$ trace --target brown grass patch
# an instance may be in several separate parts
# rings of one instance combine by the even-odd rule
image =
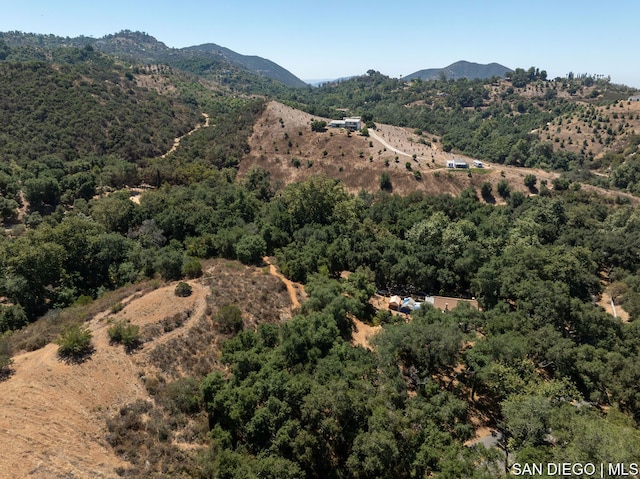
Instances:
[[[172,477],[181,472],[190,476],[195,455],[203,446],[208,428],[207,419],[194,397],[200,378],[219,367],[221,336],[211,318],[225,301],[238,306],[242,311],[245,329],[254,329],[262,322],[278,323],[291,317],[291,304],[284,283],[261,270],[226,261],[218,260],[208,263],[206,277],[190,282],[195,293],[186,299],[174,296],[175,283],[159,288],[157,283],[150,282],[125,288],[108,294],[87,306],[62,311],[16,336],[23,343],[41,331],[54,338],[63,324],[74,321],[84,322],[93,335],[94,354],[82,364],[70,365],[58,360],[56,344],[14,356],[13,374],[0,384],[0,428],[11,441],[5,441],[5,453],[0,458],[0,477],[116,477],[120,474],[130,477]],[[127,354],[124,348],[109,344],[108,329],[114,321],[127,321],[145,331],[145,342],[133,354]]]

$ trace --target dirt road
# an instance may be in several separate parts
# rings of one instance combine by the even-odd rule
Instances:
[[[202,114],[205,119],[204,125],[198,124],[191,130],[185,134],[181,136],[174,139],[174,143],[170,150],[165,153],[166,154],[161,155],[161,158],[164,158],[175,151],[179,146],[182,139],[192,134],[201,128],[205,127],[205,128],[210,126],[209,119],[209,115],[203,112]]]
[[[369,131],[369,135],[373,138],[379,142],[386,148],[391,151],[400,155],[406,156],[411,158],[413,156],[403,151],[398,149],[389,144],[387,141],[380,136],[372,129],[370,130]],[[419,159],[423,159],[425,158],[421,158]]]
[[[275,276],[281,280],[285,285],[289,294],[293,309],[296,309],[300,307],[300,303],[297,292],[298,288],[302,288],[302,286],[289,280],[278,271],[275,265],[272,264],[267,256],[262,259],[269,267],[269,271],[271,275]]]

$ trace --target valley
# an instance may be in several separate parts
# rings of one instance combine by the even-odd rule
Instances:
[[[261,478],[282,479],[414,477],[489,479],[502,476],[515,461],[630,463],[640,449],[640,341],[636,330],[640,309],[640,102],[631,101],[636,91],[601,75],[575,74],[551,79],[544,70],[459,63],[395,79],[374,71],[312,88],[269,60],[241,55],[212,43],[177,50],[144,33],[124,31],[98,39],[8,32],[0,35],[0,210],[4,233],[0,235],[0,438],[6,449],[0,460],[0,477]],[[437,299],[406,314],[390,311],[388,297]],[[327,126],[342,117],[358,117],[358,129]],[[451,160],[468,167],[447,168]]]

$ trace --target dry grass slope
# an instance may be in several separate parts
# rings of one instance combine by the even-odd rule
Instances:
[[[74,365],[60,361],[54,344],[15,356],[15,373],[0,385],[0,438],[4,449],[0,459],[0,478],[16,478],[87,477],[114,478],[131,467],[116,451],[141,461],[137,470],[141,477],[151,471],[148,461],[166,465],[167,458],[182,458],[181,453],[197,447],[206,431],[206,419],[202,415],[184,419],[179,425],[164,409],[157,409],[158,404],[168,404],[167,395],[173,381],[202,376],[218,366],[220,336],[211,318],[223,304],[235,304],[241,309],[245,329],[253,329],[262,321],[277,323],[291,317],[291,305],[284,283],[260,269],[247,267],[232,262],[216,261],[201,280],[190,281],[194,293],[185,299],[174,296],[175,284],[131,294],[120,301],[121,306],[110,305],[99,313],[88,306],[95,314],[86,323],[93,335],[94,353],[85,363]],[[126,320],[140,327],[144,341],[140,348],[129,355],[121,345],[110,345],[107,330],[114,321]],[[145,436],[137,444],[123,444],[117,432],[128,425]]]
[[[254,132],[249,141],[251,152],[240,164],[239,175],[243,176],[255,165],[270,171],[272,182],[277,186],[303,181],[311,175],[323,174],[331,178],[339,179],[352,194],[363,189],[372,192],[380,191],[379,177],[384,171],[389,174],[394,192],[403,195],[420,192],[431,195],[446,194],[459,195],[465,188],[473,187],[479,194],[482,183],[487,182],[492,184],[496,202],[505,203],[496,193],[498,182],[505,178],[509,183],[511,191],[519,191],[528,195],[530,191],[523,184],[524,176],[529,173],[535,174],[539,181],[546,180],[551,188],[551,183],[559,174],[538,169],[523,169],[484,162],[488,168],[450,171],[446,167],[446,161],[456,158],[464,160],[471,165],[474,159],[463,155],[447,153],[441,150],[439,137],[425,134],[418,136],[410,129],[381,124],[367,138],[357,133],[348,134],[345,130],[329,129],[324,132],[312,132],[310,126],[311,121],[318,118],[276,102],[270,102],[259,120],[254,126]],[[637,199],[627,194],[584,185],[584,189],[609,197],[624,196],[636,203]],[[421,179],[417,180],[414,175],[414,171],[420,171]],[[295,158],[300,163],[297,168],[291,160]]]

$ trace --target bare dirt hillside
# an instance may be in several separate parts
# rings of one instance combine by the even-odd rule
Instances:
[[[376,123],[376,129],[369,129],[369,137],[339,129],[328,128],[325,132],[312,132],[310,125],[312,120],[319,118],[276,102],[270,102],[261,117],[254,126],[254,132],[249,141],[251,152],[240,164],[239,175],[243,176],[255,165],[268,170],[274,183],[280,186],[303,180],[311,175],[323,174],[328,177],[340,179],[351,193],[355,193],[362,189],[373,192],[380,190],[380,177],[384,171],[390,176],[394,193],[405,195],[417,191],[435,195],[445,193],[459,195],[465,188],[474,187],[478,192],[484,182],[492,183],[496,203],[505,202],[496,194],[498,181],[508,180],[511,191],[520,191],[525,194],[532,194],[523,183],[526,174],[534,173],[539,181],[546,180],[551,188],[551,183],[559,174],[538,169],[525,169],[484,162],[485,168],[465,170],[450,170],[446,168],[446,160],[459,159],[473,165],[473,158],[441,151],[439,138],[433,135],[416,135],[411,129]],[[624,196],[637,203],[637,199],[627,194],[584,185],[584,189],[609,197]],[[417,180],[415,172],[420,172]]]
[[[113,316],[130,318],[134,324],[143,325],[158,321],[168,315],[187,310],[197,310],[193,317],[204,313],[206,288],[197,282],[191,282],[195,293],[186,298],[178,298],[172,293],[176,285],[170,285],[130,301],[118,315],[101,314],[87,324],[93,335],[95,351],[88,360],[80,364],[69,364],[58,359],[56,344],[51,344],[39,350],[14,357],[15,374],[0,385],[0,432],[4,450],[0,458],[0,477],[12,478],[21,477],[47,478],[56,477],[117,477],[113,469],[125,465],[111,450],[105,439],[106,433],[104,418],[123,404],[148,396],[139,374],[140,369],[148,364],[145,349],[152,347],[151,343],[144,346],[139,353],[127,354],[122,347],[109,345],[107,329]]]
[[[246,267],[233,262],[217,261],[203,278],[189,282],[194,294],[185,298],[174,296],[175,283],[144,294],[138,293],[122,301],[120,305],[97,315],[85,325],[92,331],[93,354],[82,364],[70,364],[60,360],[55,343],[14,357],[14,374],[0,384],[0,439],[4,450],[0,457],[0,478],[51,478],[55,477],[98,478],[116,478],[116,468],[127,469],[130,465],[117,455],[108,442],[107,420],[117,414],[121,407],[139,400],[152,401],[144,381],[153,376],[174,379],[183,374],[193,374],[196,368],[212,367],[219,355],[219,347],[216,330],[212,325],[217,310],[226,304],[239,304],[246,328],[254,328],[264,315],[266,321],[281,321],[290,318],[292,306],[285,285],[267,270]],[[142,347],[128,355],[122,346],[110,344],[107,332],[109,326],[120,319],[139,326],[144,340]],[[266,298],[262,301],[246,302],[247,297]]]
[[[265,111],[254,127],[254,133],[250,139],[251,154],[240,163],[240,175],[246,174],[254,164],[268,170],[276,183],[285,184],[303,180],[311,175],[320,174],[340,179],[351,192],[362,190],[379,191],[379,178],[384,171],[391,177],[394,193],[408,194],[414,191],[458,193],[470,184],[466,180],[444,184],[433,172],[443,169],[447,159],[454,159],[453,155],[440,151],[438,147],[420,143],[420,138],[407,129],[379,124],[376,131],[371,130],[369,137],[339,129],[328,128],[325,132],[312,132],[310,126],[312,119],[322,119],[275,102],[270,102]],[[417,181],[414,171],[419,171],[422,179]]]

